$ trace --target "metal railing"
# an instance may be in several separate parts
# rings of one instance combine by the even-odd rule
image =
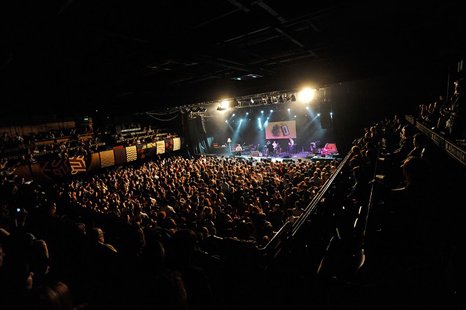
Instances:
[[[340,163],[335,172],[325,183],[311,201],[297,220],[293,223],[287,221],[266,245],[262,248],[258,248],[259,255],[265,258],[269,261],[278,256],[283,249],[287,242],[293,239],[312,214],[316,211],[321,200],[341,172],[341,171],[348,161],[351,156],[350,152]]]

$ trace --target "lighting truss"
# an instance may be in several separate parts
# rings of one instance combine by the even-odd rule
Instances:
[[[234,98],[237,102],[236,108],[247,108],[263,106],[284,104],[296,101],[296,90],[286,90],[284,91],[276,91],[256,94],[238,97]]]
[[[279,91],[274,91],[242,96],[225,99],[234,103],[233,108],[237,109],[276,105],[284,104],[296,101],[297,94],[297,90],[283,90]],[[163,114],[168,114],[180,112],[185,113],[189,113],[193,116],[199,115],[200,116],[207,116],[207,109],[209,106],[218,105],[220,101],[207,101],[194,104],[174,107],[168,110]]]

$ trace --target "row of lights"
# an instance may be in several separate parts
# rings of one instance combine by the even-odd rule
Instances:
[[[245,115],[246,120],[248,118],[249,112],[246,112]],[[233,113],[230,118],[231,119],[235,117],[236,115],[236,113]],[[332,119],[333,117],[333,112],[330,112],[329,114]],[[316,115],[317,117],[321,117],[319,116],[322,114],[318,113]],[[225,123],[229,123],[230,122],[229,120],[225,120]],[[288,112],[291,113],[291,109],[289,108],[288,107]],[[293,118],[297,118],[297,117],[296,113],[293,117]],[[265,118],[267,119],[265,120],[269,120],[270,116],[269,116]],[[259,113],[264,114],[264,110],[263,110]],[[273,113],[274,111],[275,110],[270,110],[270,113]],[[311,108],[307,107],[306,106],[306,110],[308,110]],[[258,120],[261,120],[261,117],[257,117]],[[242,119],[244,118],[240,118],[240,121],[244,120]]]
[[[293,102],[297,101],[303,104],[309,104],[315,97],[317,90],[308,87],[303,89],[297,93],[297,97],[293,94],[289,95],[285,94],[277,95],[266,96],[262,97],[262,104],[268,104],[289,102],[289,101]],[[220,101],[217,110],[222,111],[226,110],[229,108],[236,107],[242,103],[235,99],[224,99]],[[250,102],[249,106],[255,103],[254,98],[249,98]]]
[[[207,108],[203,107],[196,107],[198,106],[191,107],[187,106],[189,107],[185,107],[183,110],[186,112],[203,113],[207,112]]]

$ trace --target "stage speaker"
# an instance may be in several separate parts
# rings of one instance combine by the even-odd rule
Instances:
[[[261,158],[261,161],[266,162],[271,162],[271,158]]]
[[[320,115],[320,120],[321,128],[323,129],[332,128],[333,126],[332,107],[332,100],[330,90],[330,88],[324,88],[320,97],[319,105]]]
[[[333,126],[333,122],[332,118],[330,114],[330,112],[321,112],[320,117],[321,128],[324,129],[332,128]]]
[[[293,162],[294,160],[290,158],[285,158],[284,157],[283,162]]]
[[[254,157],[258,157],[261,156],[259,151],[251,151],[250,155]]]

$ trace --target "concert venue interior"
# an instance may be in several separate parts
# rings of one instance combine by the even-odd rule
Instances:
[[[0,309],[304,309],[336,310],[341,309],[465,309],[463,223],[460,211],[464,203],[466,129],[464,60],[466,48],[464,13],[455,2],[437,1],[428,2],[228,0],[186,1],[61,0],[55,1],[5,1],[0,7]]]

